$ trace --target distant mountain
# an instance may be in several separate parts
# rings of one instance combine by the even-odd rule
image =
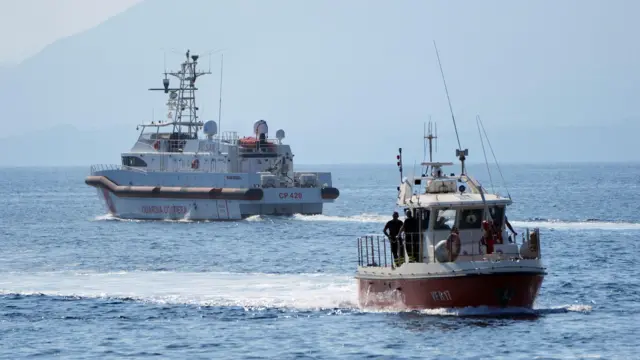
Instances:
[[[91,164],[120,164],[120,152],[129,150],[137,139],[135,132],[112,128],[92,131],[88,130],[82,131],[70,125],[60,125],[40,131],[34,131],[28,134],[6,138],[0,138],[0,166],[87,166]]]
[[[424,121],[432,114],[441,131],[441,149],[454,149],[455,139],[442,83],[431,40],[436,38],[455,112],[467,144],[477,137],[474,118],[477,113],[490,120],[497,134],[493,145],[513,159],[550,158],[558,140],[573,149],[560,156],[589,157],[612,156],[608,149],[581,142],[580,130],[606,119],[613,121],[637,115],[635,95],[640,92],[640,81],[637,70],[638,52],[625,44],[633,43],[632,35],[639,30],[631,11],[612,4],[605,14],[597,3],[581,3],[579,8],[567,3],[541,2],[525,7],[516,2],[489,2],[475,3],[396,1],[247,0],[231,1],[190,0],[178,3],[172,0],[147,0],[87,31],[58,41],[9,71],[0,71],[0,120],[3,151],[11,144],[39,154],[19,155],[36,160],[51,156],[54,162],[64,160],[50,152],[51,146],[66,149],[75,143],[66,138],[51,140],[47,134],[33,142],[33,131],[75,136],[82,154],[70,152],[64,162],[99,162],[127,149],[136,137],[121,138],[117,130],[128,131],[141,122],[164,116],[164,94],[147,92],[147,88],[161,86],[165,48],[167,69],[176,69],[188,49],[201,55],[201,68],[209,69],[207,51],[226,48],[221,129],[248,133],[254,120],[267,119],[271,131],[284,128],[300,162],[383,162],[394,159],[398,146],[422,154],[421,134]],[[211,57],[212,76],[199,80],[201,120],[217,119],[218,105],[219,56]],[[563,124],[574,128],[561,139],[553,129]],[[617,143],[611,146],[630,156],[630,143]],[[524,155],[515,153],[519,144],[532,143]],[[59,124],[70,124],[75,130],[47,130]],[[595,34],[592,18],[597,15],[600,26]],[[607,39],[607,52],[601,49],[602,38]],[[6,163],[6,153],[1,153],[0,163]],[[632,128],[636,125],[627,122],[622,127]],[[585,137],[598,141],[594,133]]]

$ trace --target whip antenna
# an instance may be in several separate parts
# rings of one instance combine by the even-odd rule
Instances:
[[[446,83],[444,74],[435,40],[433,42],[437,57],[439,66],[443,81],[444,86],[453,123],[456,135],[458,145],[458,149],[456,151],[456,156],[458,156],[461,162],[462,171],[461,169],[461,175],[465,175],[465,158],[468,154],[468,149],[463,150],[461,145],[458,131],[449,95],[448,90]]]

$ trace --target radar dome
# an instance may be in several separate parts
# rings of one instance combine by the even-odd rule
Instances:
[[[262,134],[264,134],[266,138],[268,133],[268,129],[267,122],[264,120],[259,120],[254,123],[254,135],[255,133],[257,138],[258,137]]]
[[[285,133],[283,129],[278,129],[280,130],[277,130],[276,134],[276,138],[279,140],[281,140],[285,138]]]
[[[203,126],[203,130],[204,134],[209,135],[207,136],[212,136],[217,134],[217,124],[215,121],[211,120],[206,122],[205,122]]]

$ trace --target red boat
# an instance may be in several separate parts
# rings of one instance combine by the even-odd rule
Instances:
[[[509,236],[504,226],[508,223],[505,213],[505,207],[511,204],[511,199],[494,194],[485,193],[481,186],[467,176],[428,176],[426,193],[412,194],[412,184],[407,181],[402,184],[398,202],[413,220],[405,221],[406,233],[395,241],[399,248],[395,254],[387,236],[366,236],[358,239],[359,264],[356,275],[359,291],[359,302],[362,307],[402,308],[407,309],[486,307],[498,308],[507,307],[532,308],[542,283],[546,270],[540,260],[539,229],[526,230],[521,244],[516,244],[516,236]],[[441,163],[422,163],[433,168],[433,173],[441,174]],[[417,224],[417,232],[411,232],[410,224]],[[456,190],[458,181],[463,184]],[[467,191],[465,184],[472,189]]]
[[[461,148],[454,115],[449,101],[453,123],[459,147],[455,152],[462,166],[459,175],[444,173],[441,167],[454,164],[432,162],[432,142],[437,136],[432,133],[430,123],[428,133],[423,137],[428,140],[429,162],[422,163],[421,175],[410,180],[402,176],[402,148],[397,156],[401,182],[398,192],[397,206],[405,209],[407,216],[401,228],[397,218],[385,226],[385,236],[366,236],[358,239],[358,265],[356,275],[359,291],[359,302],[362,307],[416,309],[482,307],[495,308],[513,307],[532,308],[546,273],[540,257],[540,229],[525,230],[521,243],[517,243],[517,235],[505,216],[506,208],[512,203],[511,196],[503,197],[496,193],[490,193],[466,173],[465,162],[469,150]],[[478,130],[485,128],[477,117]],[[511,237],[505,228],[513,232]]]

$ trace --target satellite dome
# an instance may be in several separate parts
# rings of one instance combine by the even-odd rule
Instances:
[[[212,120],[206,121],[203,126],[203,130],[204,134],[209,135],[207,136],[212,136],[217,134],[217,124],[215,121]]]
[[[267,122],[264,120],[259,120],[254,123],[254,134],[258,137],[262,134],[266,135],[264,136],[266,137],[268,133],[268,129]]]
[[[278,129],[280,130],[277,130],[276,134],[276,138],[279,140],[281,140],[285,138],[285,133],[283,129]]]

